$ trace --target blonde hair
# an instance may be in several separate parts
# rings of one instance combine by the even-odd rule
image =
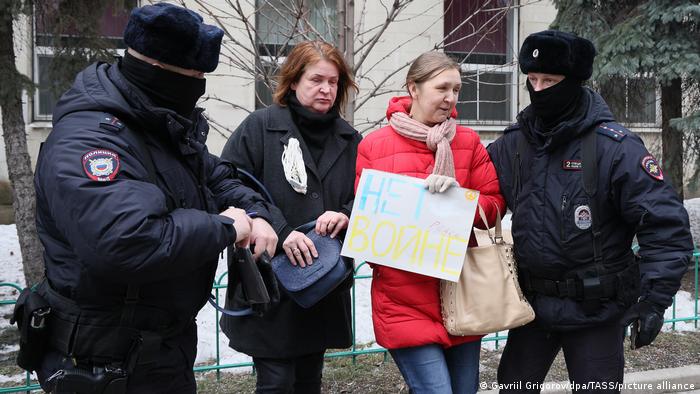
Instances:
[[[409,85],[411,83],[419,84],[428,80],[445,70],[452,69],[460,70],[459,64],[444,53],[435,51],[430,51],[422,54],[414,60],[407,73],[405,85],[410,96]]]
[[[277,77],[278,84],[273,96],[273,101],[281,106],[286,106],[286,96],[291,89],[291,85],[298,82],[303,74],[307,66],[312,65],[321,60],[325,60],[335,65],[339,73],[338,88],[335,105],[338,105],[340,111],[342,112],[348,99],[348,92],[349,88],[353,88],[357,92],[358,88],[344,59],[339,50],[330,44],[322,41],[306,41],[298,44],[294,47],[287,57]]]

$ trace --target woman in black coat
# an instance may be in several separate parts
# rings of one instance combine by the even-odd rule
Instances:
[[[335,237],[347,227],[354,196],[354,175],[357,149],[362,136],[338,115],[347,100],[349,88],[358,89],[339,50],[323,42],[304,42],[294,46],[280,72],[272,106],[255,112],[248,116],[229,139],[222,153],[222,158],[251,173],[264,184],[281,212],[273,213],[272,224],[281,242],[276,253],[285,253],[291,262],[303,266],[310,264],[317,253],[312,241],[302,233],[294,230],[297,226],[316,220],[316,233]],[[308,309],[302,308],[282,293],[281,302],[262,316],[224,317],[222,327],[234,349],[252,356],[257,373],[257,392],[294,393],[320,393],[324,352],[330,348],[345,348],[351,345],[351,311],[349,290],[352,284],[352,276],[319,303]]]

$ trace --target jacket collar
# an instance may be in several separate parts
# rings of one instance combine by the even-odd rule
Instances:
[[[293,120],[290,109],[274,104],[268,108],[267,129],[270,131],[283,133],[280,138],[280,142],[286,146],[290,138],[295,138],[299,141],[305,165],[308,170],[320,180],[324,178],[345,149],[349,141],[356,132],[347,122],[340,118],[336,119],[334,126],[335,134],[328,139],[327,146],[322,155],[317,166],[302,136]]]
[[[570,119],[562,121],[548,133],[544,133],[541,131],[543,127],[540,120],[533,113],[531,107],[526,107],[517,117],[523,133],[528,141],[536,146],[540,146],[547,151],[552,151],[558,147],[567,145],[592,128],[603,122],[608,122],[614,119],[607,105],[601,96],[588,88],[585,88],[578,104],[578,110],[574,113]]]
[[[290,110],[286,107],[282,107],[276,104],[269,106],[268,109],[268,116],[267,129],[273,131],[290,131],[292,128],[298,132],[296,125],[294,124]],[[339,117],[335,122],[335,126],[334,127],[338,135],[350,137],[357,132],[346,122]]]

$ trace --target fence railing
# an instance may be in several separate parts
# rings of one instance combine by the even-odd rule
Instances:
[[[383,348],[371,348],[363,349],[357,344],[356,285],[351,288],[352,296],[352,345],[348,351],[330,352],[326,354],[325,358],[352,357],[354,362],[358,356],[370,354],[383,353],[386,359],[387,351]],[[671,324],[672,330],[676,329],[677,322],[692,322],[696,330],[700,324],[700,316],[698,295],[699,289],[698,283],[699,279],[700,251],[695,251],[693,255],[694,261],[694,290],[693,297],[694,303],[692,316],[677,316],[677,306],[675,298],[672,307],[672,319],[666,319],[665,323]],[[220,313],[215,311],[216,320],[215,324],[216,356],[213,364],[196,366],[193,371],[197,372],[216,371],[218,381],[220,378],[221,370],[253,366],[252,362],[221,364],[220,333],[219,321]],[[39,390],[40,386],[32,380],[30,374],[26,373],[24,385],[12,387],[0,388],[0,394]],[[227,277],[227,273],[223,273],[215,282],[213,286],[214,294],[218,303],[222,290],[226,289],[227,285],[224,281]],[[507,340],[507,334],[497,332],[483,338],[481,342],[494,342],[495,348],[499,348],[501,342]],[[359,274],[360,269],[367,263],[362,263],[355,268],[354,275],[355,280],[365,280],[371,278],[371,275]],[[13,283],[0,283],[0,287],[10,287],[20,292],[22,287]],[[0,300],[0,305],[14,305],[17,299]]]

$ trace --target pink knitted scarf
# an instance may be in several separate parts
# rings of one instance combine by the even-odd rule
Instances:
[[[408,114],[401,112],[392,113],[389,123],[397,133],[405,137],[418,141],[425,142],[428,148],[435,153],[435,162],[433,174],[455,177],[455,172],[453,156],[450,145],[456,133],[456,122],[452,117],[444,122],[431,127],[413,119]]]

